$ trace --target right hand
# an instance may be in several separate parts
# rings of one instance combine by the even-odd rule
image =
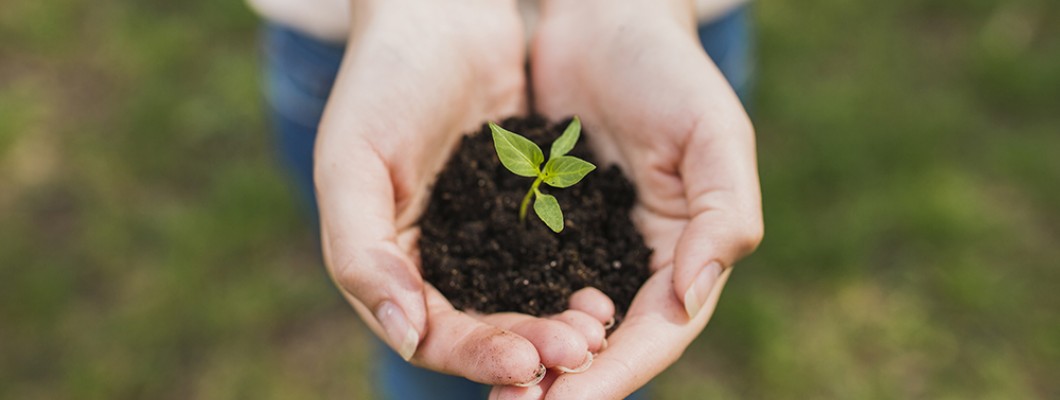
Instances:
[[[604,345],[604,322],[612,318],[613,306],[602,293],[591,288],[575,295],[571,310],[547,320],[514,313],[474,316],[455,310],[439,292],[423,282],[418,266],[416,222],[429,195],[428,185],[450,155],[461,134],[475,129],[483,122],[520,113],[526,109],[525,42],[514,0],[464,0],[441,3],[428,0],[353,1],[353,27],[343,63],[320,125],[315,152],[315,180],[320,212],[323,253],[330,275],[369,327],[404,358],[419,366],[492,385],[531,384],[540,378],[540,366],[573,369],[586,363]]]
[[[580,375],[554,375],[535,388],[498,387],[493,392],[498,398],[541,399],[622,399],[673,364],[709,322],[733,264],[754,249],[762,239],[763,226],[753,127],[733,90],[700,45],[696,32],[693,3],[687,0],[544,0],[541,22],[534,39],[531,67],[537,111],[555,120],[576,113],[593,134],[588,142],[603,164],[616,163],[628,174],[638,189],[632,217],[653,253],[651,263],[652,277],[639,289],[622,323],[609,337],[610,347],[599,354],[592,369]]]

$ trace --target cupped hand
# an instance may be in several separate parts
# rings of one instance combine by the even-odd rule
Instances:
[[[533,89],[537,109],[553,120],[577,113],[591,134],[589,143],[605,162],[618,164],[638,186],[638,204],[632,215],[654,253],[651,266],[654,273],[637,294],[622,325],[608,339],[609,347],[597,356],[592,367],[582,374],[553,377],[534,388],[497,387],[491,395],[498,398],[610,399],[629,395],[674,362],[706,325],[733,264],[754,249],[761,240],[763,230],[753,128],[736,95],[701,48],[695,35],[691,2],[674,0],[665,2],[638,0],[617,3],[600,0],[544,0],[541,19],[532,43],[531,62]]]
[[[611,317],[593,311],[611,305],[603,293],[588,291],[580,294],[586,305],[547,320],[514,314],[474,316],[455,310],[438,291],[423,282],[417,263],[415,222],[429,193],[428,186],[462,134],[486,121],[519,113],[525,109],[524,37],[514,1],[464,0],[441,3],[425,0],[353,1],[353,33],[319,130],[315,155],[315,180],[320,212],[323,251],[329,273],[369,327],[404,358],[419,366],[489,384],[522,384],[538,382],[546,367],[577,369],[603,344],[603,322]]]

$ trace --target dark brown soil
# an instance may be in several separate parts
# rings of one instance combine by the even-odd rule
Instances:
[[[501,165],[495,151],[489,128],[485,124],[477,133],[464,137],[459,148],[439,175],[426,211],[421,220],[422,234],[419,242],[425,279],[439,289],[457,308],[488,313],[513,311],[536,315],[547,315],[565,311],[571,293],[588,286],[594,287],[609,295],[616,304],[620,321],[636,292],[649,276],[648,262],[651,252],[629,218],[635,199],[635,188],[616,166],[601,167],[586,145],[590,135],[585,131],[571,154],[598,165],[583,181],[569,188],[558,189],[542,185],[542,191],[556,196],[564,214],[565,226],[560,234],[552,232],[530,209],[525,224],[519,221],[518,206],[534,179],[514,175]],[[501,125],[534,141],[548,155],[550,143],[561,134],[569,121],[550,126],[540,117],[505,120]]]

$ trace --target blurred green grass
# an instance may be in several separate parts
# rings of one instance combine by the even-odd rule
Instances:
[[[758,252],[740,265],[708,330],[655,386],[661,398],[1058,398],[1060,361],[1060,149],[1060,5],[1046,0],[899,1],[878,3],[823,0],[784,2],[762,0],[755,4],[760,63],[755,113],[768,237]],[[370,338],[323,274],[313,237],[276,166],[258,89],[257,19],[240,2],[100,2],[8,0],[0,17],[0,398],[371,398]]]

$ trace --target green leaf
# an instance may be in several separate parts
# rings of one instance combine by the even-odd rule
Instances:
[[[561,157],[550,159],[544,169],[544,182],[551,186],[559,188],[565,188],[574,185],[584,178],[587,174],[596,168],[593,164],[572,156],[561,156]]]
[[[536,144],[524,137],[513,132],[508,131],[492,122],[489,123],[497,153],[502,164],[509,170],[517,175],[528,177],[535,177],[539,175],[540,171],[539,167],[544,160],[543,152]]]
[[[557,200],[554,196],[538,192],[537,197],[534,203],[534,208],[535,212],[546,225],[555,232],[558,233],[563,230],[563,215]]]
[[[575,116],[571,123],[570,123],[561,136],[554,141],[551,147],[549,159],[553,159],[565,155],[574,147],[580,136],[581,124],[579,117]]]

